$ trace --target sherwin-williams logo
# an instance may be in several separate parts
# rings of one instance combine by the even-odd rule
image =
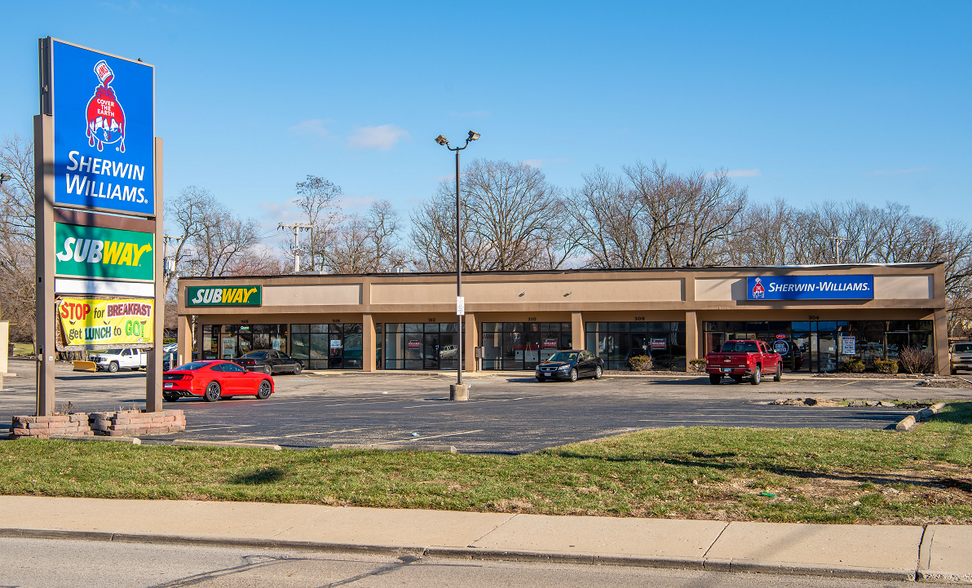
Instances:
[[[761,278],[757,277],[755,280],[755,284],[752,289],[751,294],[751,299],[760,299],[765,297],[765,290],[761,282]]]
[[[101,153],[104,144],[120,143],[116,150],[125,153],[125,116],[123,108],[117,99],[111,83],[114,78],[114,73],[105,60],[101,60],[94,66],[94,71],[100,81],[100,85],[96,87],[94,94],[87,104],[87,136],[89,140],[89,146],[96,147]]]
[[[262,306],[262,286],[240,286],[238,287],[187,287],[187,306]]]
[[[873,275],[823,275],[821,276],[767,276],[747,278],[748,291],[747,300],[839,300],[843,299],[860,300],[874,299],[874,286]]]
[[[59,275],[92,278],[104,278],[146,280],[154,280],[153,234],[148,233],[56,223],[55,228],[56,266],[55,273]]]

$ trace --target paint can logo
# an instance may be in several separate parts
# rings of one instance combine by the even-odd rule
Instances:
[[[752,289],[752,299],[759,299],[764,298],[765,294],[765,290],[762,284],[760,278],[755,278],[755,284]]]
[[[89,141],[89,146],[96,147],[100,153],[105,144],[119,143],[115,150],[125,153],[125,129],[126,121],[124,111],[117,99],[111,84],[114,78],[114,73],[104,59],[95,64],[94,70],[100,82],[88,103],[86,111],[87,123],[86,133]]]

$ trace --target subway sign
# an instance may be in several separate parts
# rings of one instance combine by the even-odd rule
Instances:
[[[187,287],[186,294],[186,307],[211,307],[218,306],[222,307],[235,306],[262,306],[262,287],[258,285],[251,285],[247,286],[219,287]]]
[[[115,229],[55,223],[55,256],[56,260],[55,273],[62,276],[73,276],[85,278],[100,278],[150,281],[155,279],[153,246],[154,234]]]
[[[873,275],[839,275],[835,276],[751,276],[747,278],[747,300],[757,301],[768,300],[869,300],[874,298],[874,282]]]

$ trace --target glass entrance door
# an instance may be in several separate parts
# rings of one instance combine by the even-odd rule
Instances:
[[[440,368],[439,333],[424,333],[423,353],[424,361],[424,369],[431,370],[437,370]]]
[[[791,338],[791,344],[790,355],[791,363],[789,367],[795,372],[804,371],[813,371],[813,355],[811,352],[811,334],[806,332],[793,332]]]
[[[835,333],[819,333],[818,337],[819,359],[820,365],[819,372],[833,372],[837,371],[837,357],[836,340]]]

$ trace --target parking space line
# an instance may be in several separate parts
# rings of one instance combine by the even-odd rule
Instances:
[[[482,432],[485,430],[473,430],[463,432],[426,436],[415,438],[403,439],[395,441],[390,441],[386,444],[394,443],[409,442],[414,442],[431,439],[438,438],[463,435]]]

